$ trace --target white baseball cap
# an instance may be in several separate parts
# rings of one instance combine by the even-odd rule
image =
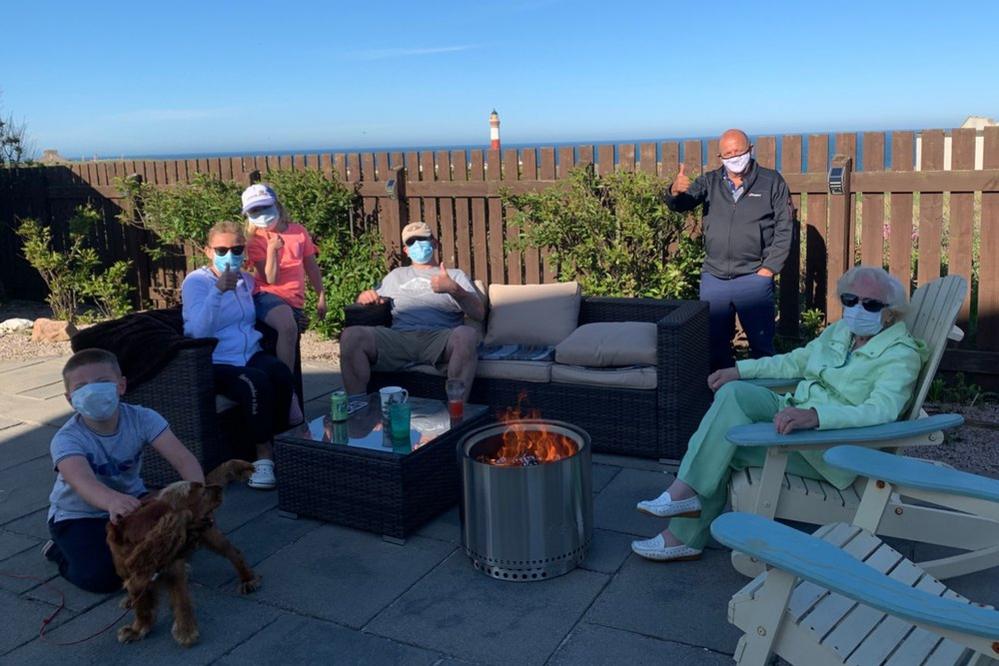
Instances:
[[[271,206],[275,204],[277,200],[276,195],[272,189],[266,185],[258,183],[250,186],[243,191],[242,196],[242,211],[245,215],[250,209]]]

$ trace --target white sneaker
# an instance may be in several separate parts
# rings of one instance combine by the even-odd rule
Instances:
[[[659,497],[653,500],[642,501],[637,504],[637,510],[656,517],[700,517],[701,504],[697,496],[682,500],[673,500],[668,491],[664,491]]]
[[[653,561],[684,561],[700,559],[702,551],[683,544],[676,546],[667,547],[661,533],[650,539],[632,542],[631,547],[633,552],[642,557]]]
[[[254,462],[254,471],[248,482],[248,486],[252,488],[266,490],[274,489],[276,485],[276,478],[274,472],[274,461],[267,459],[261,459]]]

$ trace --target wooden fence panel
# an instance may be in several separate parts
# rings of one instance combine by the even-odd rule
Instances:
[[[438,202],[436,197],[432,196],[425,196],[420,199],[420,205],[422,209],[420,219],[428,225],[436,238],[441,239],[440,227],[438,217]],[[421,176],[421,181],[427,183],[435,182],[436,178],[436,170],[434,160],[434,153],[428,149],[420,153],[419,157]]]
[[[692,179],[701,174],[702,164],[702,157],[701,142],[696,140],[683,141],[684,153],[684,157],[683,162],[686,167],[686,172]]]
[[[441,247],[440,251],[441,257],[448,267],[456,267],[458,263],[455,241],[454,210],[454,197],[441,197],[438,202],[440,221],[440,239]],[[436,159],[438,170],[438,179],[443,182],[450,182],[452,177],[450,153],[445,150],[437,151]]]
[[[670,182],[674,179],[679,167],[679,144],[676,142],[663,142],[661,145],[661,162],[659,172],[660,177]]]
[[[611,144],[602,144],[597,147],[598,153],[597,172],[600,176],[613,173],[615,169],[614,156],[614,146]]]
[[[631,143],[626,144],[622,144],[618,146],[618,167],[621,171],[630,173],[635,171],[636,160],[635,157],[635,145]]]
[[[541,160],[540,167],[540,180],[554,180],[556,177],[556,172],[554,160],[554,149],[550,147],[543,147],[540,151]],[[541,266],[541,270],[542,282],[547,283],[552,282],[556,280],[556,273],[550,261],[550,250],[542,247],[539,251]]]
[[[540,283],[542,275],[540,253],[536,247],[528,247],[524,253],[524,267],[525,283],[530,284],[536,284]],[[522,169],[521,180],[532,181],[537,180],[537,169],[536,150],[532,148],[522,150],[521,155]]]
[[[889,257],[889,271],[904,285],[908,287],[912,282],[913,214],[914,197],[912,192],[891,192],[890,197]],[[914,168],[914,134],[910,132],[894,132],[892,138],[892,160],[891,171],[896,172],[911,172]]]
[[[642,172],[653,176],[657,175],[656,143],[641,143],[639,153],[639,167]]]
[[[486,228],[486,200],[482,197],[471,198],[472,220],[473,272],[475,278],[487,283],[489,282],[487,237]],[[472,150],[469,181],[484,181],[484,156],[482,150]]]
[[[763,166],[770,169],[776,169],[776,138],[772,136],[757,137],[756,144],[756,160]],[[709,160],[710,158],[710,150],[709,152]]]
[[[860,236],[861,264],[880,267],[883,263],[884,227],[884,195],[880,193],[870,193],[866,192],[861,195],[862,201],[862,213],[861,217],[862,231]],[[863,171],[884,171],[885,136],[883,132],[868,132],[863,134]]]
[[[920,194],[918,239],[919,257],[917,266],[918,284],[922,285],[940,276],[942,240],[943,194],[939,192],[924,192]],[[922,145],[921,166],[923,170],[942,170],[944,163],[944,133],[941,129],[922,132]]]
[[[506,258],[507,284],[523,284],[523,259],[522,252],[515,245],[518,239],[518,231],[513,222],[512,210],[508,207],[504,207],[503,213],[506,241],[509,246],[506,250]],[[519,178],[519,167],[517,149],[504,149],[503,154],[503,178],[505,182],[516,182]]]
[[[801,290],[801,244],[800,240],[801,226],[799,215],[801,200],[801,193],[792,193],[793,216],[792,221],[792,241],[788,257],[780,274],[779,289],[779,313],[778,332],[783,336],[795,337],[799,335],[800,310],[799,297]],[[787,136],[782,141],[782,172],[786,174],[801,172],[801,136]],[[709,149],[709,159],[712,153]]]
[[[487,227],[489,250],[489,283],[506,283],[504,247],[505,233],[503,222],[503,213],[501,199],[497,196],[490,196],[487,200]],[[499,150],[489,150],[487,154],[487,165],[486,176],[489,181],[497,182],[501,181],[501,156]]]
[[[991,191],[982,193],[982,215],[981,220],[979,290],[977,334],[977,345],[979,349],[999,351],[999,192]],[[986,127],[984,133],[983,169],[999,169],[999,127]]]
[[[974,194],[970,192],[952,192],[950,196],[950,206],[948,226],[948,274],[956,274],[965,277],[971,283],[973,259],[974,213]],[[952,170],[974,170],[975,142],[976,131],[972,129],[954,129],[951,134],[952,138]],[[969,333],[969,324],[971,295],[970,290],[962,305],[956,324]]]
[[[828,195],[824,193],[809,193],[807,197],[805,242],[806,250],[804,283],[805,301],[805,308],[817,308],[827,312],[826,294],[827,278],[825,269],[828,255],[827,241],[828,227]],[[807,171],[813,174],[825,174],[828,168],[828,140],[826,135],[809,135],[808,140]]]
[[[577,165],[594,165],[594,149],[592,145],[582,145],[577,147]]]
[[[570,171],[575,167],[575,161],[574,148],[571,146],[561,146],[558,150],[558,168],[559,178],[564,178],[568,176]]]
[[[455,218],[456,242],[458,257],[458,265],[468,276],[473,276],[472,266],[470,200],[466,197],[455,197]],[[452,168],[454,182],[464,182],[468,180],[467,164],[468,164],[466,153],[463,149],[452,152]]]

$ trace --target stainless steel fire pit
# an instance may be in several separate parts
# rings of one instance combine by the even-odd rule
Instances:
[[[568,573],[585,558],[592,536],[592,489],[590,437],[582,429],[563,422],[530,419],[489,425],[470,432],[459,443],[458,454],[463,483],[461,503],[462,536],[465,550],[476,568],[495,578],[520,582],[546,579]],[[518,464],[493,464],[480,461],[493,457],[503,444],[504,433],[537,433],[545,430],[574,443],[575,452],[559,460],[543,462],[528,456]]]

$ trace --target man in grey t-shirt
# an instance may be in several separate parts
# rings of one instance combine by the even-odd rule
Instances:
[[[463,380],[467,398],[475,373],[478,335],[474,328],[463,324],[465,315],[478,322],[484,318],[484,306],[467,276],[460,269],[446,269],[443,263],[434,263],[436,243],[428,224],[413,221],[402,230],[404,249],[413,265],[393,269],[375,289],[364,291],[356,298],[359,305],[390,301],[393,320],[392,328],[352,326],[341,333],[341,367],[346,391],[353,397],[365,394],[372,369],[383,371],[395,371],[419,364],[430,364],[442,369],[446,366],[448,378]]]

